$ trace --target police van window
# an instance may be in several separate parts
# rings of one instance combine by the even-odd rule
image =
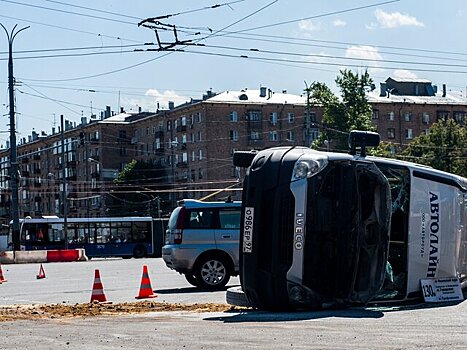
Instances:
[[[220,228],[223,229],[239,229],[240,227],[240,210],[227,210],[221,209],[219,212]]]
[[[188,228],[211,228],[212,226],[213,210],[211,209],[194,209],[189,211],[189,217]]]

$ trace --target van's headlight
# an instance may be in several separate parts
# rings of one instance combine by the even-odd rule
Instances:
[[[293,180],[297,180],[301,179],[308,178],[319,172],[326,166],[327,162],[325,159],[299,159],[295,165],[293,173]]]

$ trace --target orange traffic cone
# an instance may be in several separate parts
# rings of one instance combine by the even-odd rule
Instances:
[[[107,302],[102,283],[101,284],[99,269],[95,269],[95,277],[90,301],[91,303],[95,301],[102,303],[103,303]]]
[[[147,267],[145,264],[143,267],[143,272],[139,293],[139,295],[135,297],[136,299],[149,298],[153,298],[157,297],[157,295],[153,293]]]
[[[40,267],[38,276],[37,274],[36,277],[37,279],[41,279],[46,278],[45,272],[43,267],[41,263]]]
[[[1,263],[0,266],[0,283],[7,282],[7,279],[4,278],[1,266]]]

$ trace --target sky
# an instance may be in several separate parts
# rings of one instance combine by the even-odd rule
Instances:
[[[127,111],[153,111],[167,108],[169,100],[179,104],[202,96],[208,90],[216,92],[267,87],[274,91],[302,94],[305,87],[314,82],[324,82],[337,93],[335,81],[340,69],[368,70],[377,87],[389,77],[407,77],[427,79],[439,86],[446,83],[448,90],[467,92],[467,8],[465,0],[428,1],[424,0],[314,0],[177,0],[165,1],[131,0],[70,1],[48,0],[0,0],[0,22],[10,33],[29,26],[14,37],[13,46],[17,138],[27,137],[33,131],[51,133],[52,128],[60,126],[60,115],[78,124],[83,116],[99,115],[108,105],[116,112],[122,107]],[[0,27],[0,145],[5,145],[9,131],[8,80],[8,36]]]

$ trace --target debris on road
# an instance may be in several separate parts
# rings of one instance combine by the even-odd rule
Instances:
[[[245,308],[241,308],[225,304],[203,303],[188,304],[168,303],[147,301],[141,302],[134,302],[111,304],[103,304],[97,302],[71,305],[67,304],[35,305],[22,305],[0,306],[0,322],[20,320],[66,318],[81,317],[89,317],[109,315],[115,315],[171,311],[210,312],[245,311]]]

